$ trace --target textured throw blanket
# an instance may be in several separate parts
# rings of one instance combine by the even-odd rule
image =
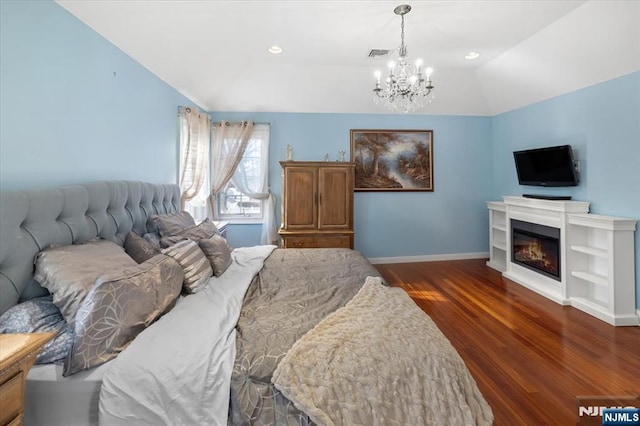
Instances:
[[[319,425],[489,425],[493,422],[493,414],[460,356],[434,323],[410,298],[402,289],[382,286],[379,278],[368,277],[363,287],[349,303],[326,318],[296,342],[279,364],[273,375],[272,382],[278,390]]]

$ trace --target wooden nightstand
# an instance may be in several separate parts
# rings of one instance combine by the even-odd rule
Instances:
[[[26,386],[26,377],[38,354],[44,345],[56,335],[52,333],[35,333],[31,334],[0,334],[0,425],[8,425],[13,426],[22,425],[24,406],[24,394]]]
[[[218,234],[224,238],[226,238],[227,228],[229,222],[225,221],[215,221],[213,222],[217,229]]]

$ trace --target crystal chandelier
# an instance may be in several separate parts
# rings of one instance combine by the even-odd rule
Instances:
[[[431,80],[432,69],[427,67],[423,74],[421,59],[416,60],[414,65],[407,56],[407,50],[404,39],[404,15],[411,11],[411,5],[401,5],[394,8],[394,13],[401,16],[401,41],[398,59],[389,63],[389,74],[384,84],[380,82],[381,74],[379,70],[375,72],[376,84],[373,90],[375,103],[397,112],[407,113],[423,107],[434,99],[433,87]]]

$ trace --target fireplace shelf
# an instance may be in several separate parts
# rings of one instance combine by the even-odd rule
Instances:
[[[505,277],[563,305],[570,305],[615,326],[638,325],[639,319],[636,310],[635,247],[635,236],[636,220],[589,214],[589,202],[540,200],[517,197],[503,197],[504,202],[488,202],[490,229],[490,258],[487,265],[502,272]],[[560,274],[556,279],[523,267],[512,258],[515,252],[512,246],[519,234],[512,232],[512,226],[518,225],[517,231],[522,222],[559,229]]]
[[[506,271],[506,263],[508,246],[507,243],[507,232],[506,209],[504,203],[496,202],[489,202],[488,205],[489,211],[490,233],[490,258],[487,265],[497,270],[502,271]]]
[[[608,252],[604,249],[599,248],[595,247],[576,245],[572,245],[571,250],[582,253],[602,258],[607,259],[608,257]]]
[[[496,248],[500,250],[505,252],[506,254],[507,247],[506,242],[494,242],[494,248]]]
[[[603,287],[608,288],[610,283],[608,277],[591,272],[583,271],[571,271],[572,276],[583,280]]]
[[[635,307],[635,277],[634,236],[636,220],[589,214],[568,214],[567,237],[570,247],[570,257],[568,286],[568,295],[572,305],[613,325],[639,325]]]

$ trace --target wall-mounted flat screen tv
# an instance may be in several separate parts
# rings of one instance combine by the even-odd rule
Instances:
[[[556,187],[577,186],[579,179],[574,164],[573,153],[570,145],[556,146],[518,151],[514,152],[514,156],[519,185],[535,186]]]

